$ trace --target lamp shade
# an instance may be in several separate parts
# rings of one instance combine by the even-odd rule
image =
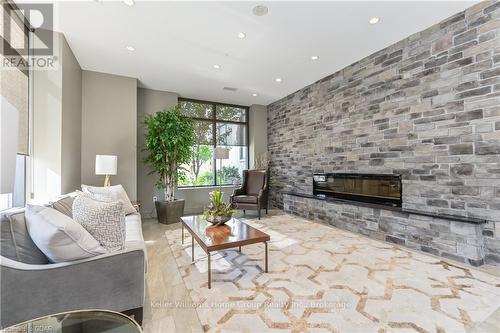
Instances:
[[[216,147],[214,150],[214,158],[217,159],[228,159],[229,157],[229,150],[228,148],[220,147]]]
[[[95,168],[95,174],[98,175],[116,175],[117,173],[117,156],[113,155],[96,155]]]
[[[15,176],[18,135],[18,110],[13,106],[2,96],[1,98],[0,119],[0,194],[11,193],[14,191]]]

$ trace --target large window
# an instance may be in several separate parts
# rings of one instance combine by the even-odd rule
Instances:
[[[179,186],[183,187],[192,186],[208,186],[240,184],[243,170],[248,168],[248,111],[247,107],[184,99],[180,99],[181,108],[184,115],[193,119],[195,130],[195,144],[192,148],[191,161],[181,167]],[[215,147],[224,147],[229,149],[229,159],[214,160],[214,151]]]

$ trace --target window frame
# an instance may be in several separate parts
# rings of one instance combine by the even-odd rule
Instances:
[[[212,118],[204,118],[185,116],[195,121],[201,121],[210,122],[212,126],[212,142],[211,147],[216,148],[217,146],[217,123],[244,125],[246,129],[246,145],[241,147],[247,147],[246,160],[246,168],[249,169],[250,157],[249,141],[250,137],[249,132],[250,131],[249,124],[249,107],[240,105],[216,102],[209,101],[189,98],[179,97],[178,99],[178,103],[185,102],[190,102],[211,105],[212,109]],[[245,111],[245,121],[234,121],[217,119],[217,105],[226,106],[244,109]],[[212,160],[213,166],[213,170],[214,180],[212,185],[183,185],[177,187],[180,189],[200,188],[217,187],[228,187],[237,185],[235,184],[217,184],[217,159],[213,158]]]

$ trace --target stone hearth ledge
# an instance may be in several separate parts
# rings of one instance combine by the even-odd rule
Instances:
[[[378,209],[382,209],[417,215],[432,217],[442,219],[450,220],[460,222],[478,224],[487,223],[488,221],[484,219],[475,218],[436,213],[428,212],[423,212],[411,209],[406,209],[401,207],[384,205],[380,204],[363,202],[359,201],[344,199],[340,199],[328,197],[324,197],[316,195],[296,192],[285,192],[285,194],[296,196],[337,203],[371,208]]]
[[[283,193],[283,207],[285,212],[354,232],[376,239],[387,241],[414,249],[477,266],[483,265],[488,254],[485,250],[485,241],[483,235],[484,226],[488,225],[486,220],[466,217],[445,216],[431,213],[417,212],[399,207],[395,207],[340,199],[324,198],[309,194],[292,192]]]

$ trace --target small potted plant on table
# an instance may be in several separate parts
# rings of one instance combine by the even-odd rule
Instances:
[[[235,211],[230,204],[225,203],[223,200],[223,192],[217,190],[210,193],[210,204],[208,208],[204,211],[204,215],[205,219],[213,224],[213,225],[218,226],[223,224],[231,219],[233,214]]]
[[[177,187],[178,174],[179,166],[188,162],[191,156],[191,148],[194,143],[194,129],[191,119],[186,117],[182,116],[180,106],[178,105],[170,109],[166,109],[146,117],[145,124],[147,130],[145,144],[148,155],[144,160],[152,169],[150,174],[155,173],[159,174],[159,179],[156,185],[164,190],[164,200],[155,202],[158,220],[161,223],[167,224],[179,222],[184,210],[184,199],[175,199],[175,191]]]

